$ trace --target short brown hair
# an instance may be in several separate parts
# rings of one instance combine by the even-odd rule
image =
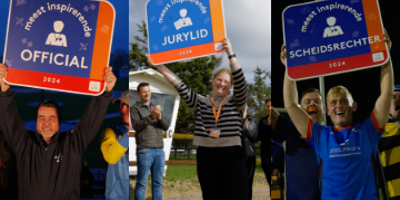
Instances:
[[[266,103],[271,102],[271,97],[267,97],[264,104],[268,104]]]
[[[139,93],[140,91],[141,86],[142,87],[149,86],[149,83],[145,82],[143,82],[139,84],[137,88],[137,92]]]
[[[310,88],[309,88],[305,90],[303,90],[302,95],[300,99],[300,102],[302,102],[302,99],[306,94],[311,93],[316,93],[320,95],[322,98],[322,96],[319,90],[313,87],[312,87]]]

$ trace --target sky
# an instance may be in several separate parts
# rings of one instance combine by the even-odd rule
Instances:
[[[233,49],[244,72],[247,82],[253,83],[254,74],[253,71],[258,67],[269,72],[271,71],[271,49],[270,51],[271,37],[271,8],[269,0],[254,0],[250,1],[236,0],[227,0],[223,1],[225,17],[225,24],[228,38],[230,39]],[[145,11],[146,0],[130,0],[129,9],[129,42],[134,42],[133,36],[137,35],[142,36],[138,31],[136,24],[141,24],[141,20],[146,20]],[[222,67],[229,67],[229,61],[224,51]]]

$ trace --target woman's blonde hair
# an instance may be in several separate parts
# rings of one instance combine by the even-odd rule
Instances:
[[[230,77],[230,84],[233,84],[232,80],[233,82],[233,79],[232,74],[230,69],[224,68],[222,68],[214,72],[213,80],[221,73],[223,72],[229,75]]]

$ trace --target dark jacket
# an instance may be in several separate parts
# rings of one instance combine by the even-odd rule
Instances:
[[[85,166],[83,162],[82,164],[82,168],[80,176],[80,194],[81,198],[93,198],[93,191],[92,186],[94,182],[95,178],[93,174],[91,172],[88,166]]]
[[[165,117],[164,118],[163,114],[161,120],[158,120],[152,116],[150,111],[148,107],[143,105],[139,102],[136,102],[130,109],[131,120],[134,131],[136,131],[135,137],[137,149],[148,148],[163,148],[163,139],[162,130],[168,130],[169,124]]]
[[[0,166],[0,197],[9,200],[13,200],[18,198],[18,190],[17,177],[16,158],[15,154],[7,143],[1,130],[0,128],[0,159],[2,164]]]
[[[105,92],[99,96],[93,97],[81,119],[74,128],[66,132],[58,133],[54,135],[50,144],[46,144],[41,135],[34,132],[26,130],[22,120],[18,115],[17,105],[14,100],[14,94],[10,89],[5,92],[0,92],[0,122],[5,138],[17,157],[17,166],[19,181],[19,200],[25,200],[29,199],[36,200],[80,200],[80,190],[81,157],[86,148],[99,131],[107,111],[108,106],[113,98],[111,92]]]
[[[258,138],[261,142],[260,149],[261,159],[266,159],[270,160],[271,156],[271,144],[270,146],[271,138],[271,134],[272,130],[270,125],[268,125],[268,120],[269,114],[263,118],[260,119],[258,131],[259,133]]]
[[[254,143],[258,141],[258,121],[250,117],[246,117],[243,121],[242,123],[243,137],[242,141],[243,147],[245,154],[246,157],[254,157],[256,156],[255,147]],[[245,128],[246,120],[247,118],[248,120],[248,129]]]

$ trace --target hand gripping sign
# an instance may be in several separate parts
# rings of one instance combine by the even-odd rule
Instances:
[[[288,76],[292,79],[305,79],[314,77],[330,75],[363,69],[370,67],[380,66],[387,62],[389,57],[386,44],[383,40],[383,29],[377,0],[332,0],[330,1],[320,1],[294,5],[290,6],[283,11],[283,17],[284,39],[288,54],[286,59]]]
[[[222,42],[226,36],[224,20],[222,0],[151,0],[147,2],[146,10],[148,29],[148,51],[153,64],[160,64],[178,61],[180,60],[210,55],[223,51]]]
[[[99,95],[105,90],[104,69],[108,66],[115,15],[115,11],[112,5],[106,1],[86,0],[11,0],[10,7],[8,29],[4,54],[4,62],[8,68],[9,73],[6,82],[10,84],[90,95]]]

